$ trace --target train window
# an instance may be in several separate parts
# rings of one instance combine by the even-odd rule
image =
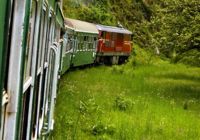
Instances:
[[[107,32],[106,34],[106,38],[104,38],[110,40],[111,38],[111,33]]]
[[[34,92],[33,96],[34,95],[33,99],[32,112],[31,127],[32,137],[35,137],[37,128],[37,117],[38,103],[39,92],[40,82],[40,75],[36,77],[35,82],[36,82],[34,88],[35,88]]]
[[[93,49],[94,37],[92,36],[89,37],[89,42],[88,47],[91,52]]]
[[[88,41],[88,36],[84,36],[84,41]]]
[[[58,24],[56,24],[55,32],[54,37],[54,39],[57,43],[59,41],[60,37],[60,28]]]
[[[39,40],[38,57],[38,64],[37,68],[39,69],[42,65],[42,60],[43,50],[43,46],[44,34],[45,26],[44,28],[45,23],[44,25],[45,21],[45,12],[43,9],[40,23],[40,34],[39,37],[40,35]]]
[[[125,34],[124,37],[124,41],[131,41],[131,35],[127,34]]]
[[[27,135],[28,118],[29,110],[30,96],[30,86],[29,89],[24,93],[23,98],[23,105],[22,112],[21,127],[21,132],[20,130],[21,134],[20,136],[21,138],[19,139],[26,139]]]
[[[73,45],[74,41],[73,37],[69,35],[68,39],[67,40],[66,47],[66,51],[67,53],[70,49],[71,51],[71,49]]]
[[[89,49],[89,43],[88,45],[89,40],[89,36],[84,36],[84,41],[83,50],[86,51]]]
[[[107,32],[103,31],[101,33],[101,38],[105,38],[104,39],[106,38],[106,33]]]
[[[78,50],[81,51],[83,50],[84,42],[84,36],[78,36]]]
[[[56,57],[56,53],[51,49],[50,48],[48,60],[49,61],[49,65],[48,69],[49,68],[47,72],[47,82],[45,83],[46,85],[46,90],[45,95],[46,99],[43,103],[44,105],[42,109],[42,110],[39,111],[44,112],[44,115],[45,127],[47,127],[48,124],[48,127],[49,127],[51,111],[51,103],[52,105],[51,100],[53,95],[53,91],[54,73],[56,62],[55,64]],[[50,128],[47,128],[48,129]]]
[[[48,13],[46,13],[45,23],[47,28],[46,30],[47,30],[46,38],[45,51],[44,61],[47,62],[48,56],[48,50],[50,42],[49,43],[50,37],[50,36],[51,32],[50,34],[51,29],[49,28],[51,28],[50,24],[51,26],[50,22],[51,24],[51,19],[47,19],[48,17]]]
[[[20,139],[26,139],[27,137],[28,131],[30,131],[26,128],[31,125],[28,121],[28,119],[32,116],[30,115],[29,117],[29,110],[32,105],[30,102],[32,101],[31,95],[32,89],[31,85],[32,81],[32,74],[31,76],[32,70],[31,72],[32,66],[32,62],[35,57],[34,58],[33,51],[35,50],[33,46],[35,46],[34,42],[36,35],[35,37],[36,25],[36,20],[37,6],[37,2],[33,0],[32,2],[30,14],[29,25],[26,44],[25,52],[25,56],[24,73],[24,82],[23,89],[22,108],[20,124],[21,133],[20,134]]]
[[[105,41],[105,46],[108,47],[112,46],[111,45],[110,41],[108,40]]]
[[[111,40],[115,41],[117,38],[117,34],[116,33],[112,33],[111,36]]]
[[[31,70],[32,56],[33,46],[34,34],[35,34],[34,32],[35,28],[36,12],[35,13],[36,9],[36,4],[33,0],[32,5],[30,16],[30,20],[28,32],[27,39],[27,43],[25,51],[25,59],[24,74],[24,81],[26,82],[29,78],[31,75]]]
[[[124,35],[122,34],[117,34],[117,40],[122,41],[124,39]]]

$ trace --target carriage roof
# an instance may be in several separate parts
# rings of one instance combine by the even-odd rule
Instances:
[[[124,28],[116,27],[112,26],[98,25],[100,24],[96,25],[97,29],[101,31],[103,31],[115,33],[128,34],[132,34],[132,32]]]
[[[91,23],[83,21],[73,19],[67,18],[65,18],[65,27],[68,28],[72,29],[77,32],[81,32],[88,33],[98,34],[99,33],[95,25]]]

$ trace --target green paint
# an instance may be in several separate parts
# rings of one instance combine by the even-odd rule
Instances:
[[[61,74],[63,74],[69,69],[71,62],[71,53],[66,53],[62,58],[62,69]]]
[[[79,52],[75,52],[74,55],[73,53],[74,57],[72,57],[72,62],[73,66],[79,66],[83,65],[90,64],[94,63],[95,57],[93,57],[93,51],[77,51]]]
[[[57,6],[56,15],[56,19],[59,24],[63,29],[64,27],[64,18],[60,8],[58,4]]]
[[[49,5],[54,9],[55,7],[56,0],[48,0]]]
[[[9,27],[8,29],[9,13],[10,1],[8,0],[6,1],[0,1],[0,106],[2,103],[2,95],[3,89],[5,82],[4,84],[5,76],[6,63],[7,55],[7,51],[8,47],[7,46],[8,41],[7,34],[8,36],[8,31]],[[0,116],[0,126],[1,124],[1,114]],[[0,109],[0,115],[1,113],[1,107]]]

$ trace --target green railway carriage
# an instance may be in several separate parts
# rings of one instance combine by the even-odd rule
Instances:
[[[0,0],[0,91],[0,102],[2,106],[0,108],[0,140],[16,140],[21,139],[25,140],[34,139],[39,139],[43,137],[46,137],[53,128],[54,121],[53,120],[53,111],[55,102],[58,78],[60,56],[61,48],[60,43],[61,32],[64,28],[64,20],[61,9],[62,5],[62,0]]]
[[[95,25],[94,24],[78,20],[77,20],[66,18],[65,21],[66,29],[67,31],[70,30],[71,34],[69,34],[67,39],[68,39],[70,45],[68,45],[68,48],[72,48],[71,61],[71,65],[75,67],[78,66],[90,64],[94,63],[96,56],[96,51],[98,34],[98,30],[97,30]]]

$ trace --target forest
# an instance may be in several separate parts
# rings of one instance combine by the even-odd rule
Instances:
[[[83,20],[93,23],[118,26],[119,23],[125,28],[127,28],[133,32],[133,43],[138,45],[146,50],[150,51],[156,55],[159,55],[161,59],[166,59],[173,63],[181,63],[188,64],[194,66],[200,66],[200,0],[74,0],[65,0],[63,8],[64,14],[67,17]]]

